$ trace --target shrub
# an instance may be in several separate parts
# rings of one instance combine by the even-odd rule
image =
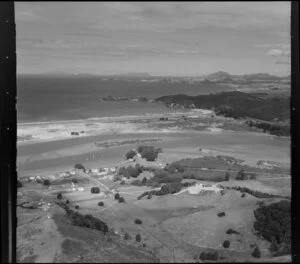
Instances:
[[[142,224],[142,221],[139,219],[135,219],[135,224]]]
[[[141,240],[141,235],[139,234],[137,234],[135,240],[137,241],[135,242],[140,242]]]
[[[170,164],[165,166],[164,169],[165,170],[171,173],[181,172],[182,174],[184,171],[184,166],[183,166],[178,162],[174,162]]]
[[[242,193],[241,197],[243,198],[247,195],[245,193]]]
[[[57,199],[62,199],[62,193],[58,193],[57,195]]]
[[[230,241],[226,240],[223,242],[223,247],[225,248],[229,248],[230,244]]]
[[[91,189],[91,193],[100,193],[100,188],[98,187],[92,187]]]
[[[138,153],[136,152],[137,151],[131,150],[127,152],[126,155],[125,154],[127,160],[130,159],[131,159]]]
[[[124,240],[128,240],[131,239],[130,235],[126,232],[124,235]]]
[[[44,180],[44,185],[47,186],[49,186],[50,185],[50,181],[47,179]]]
[[[81,164],[75,164],[74,167],[75,169],[82,170],[85,172],[85,167]]]
[[[125,201],[126,200],[122,197],[119,197],[118,202],[120,203],[124,203]]]
[[[261,253],[258,247],[256,246],[252,252],[252,254],[251,252],[252,256],[256,258],[260,258],[261,257]]]
[[[219,216],[217,217],[221,217],[225,216],[225,212],[221,212],[217,214]]]
[[[118,200],[120,198],[120,194],[118,193],[116,193],[114,197],[115,200]]]
[[[101,202],[98,202],[98,206],[104,206],[104,202],[103,201],[99,201]]]
[[[66,200],[66,204],[69,204],[70,203],[69,200]]]
[[[77,205],[76,204],[75,209],[79,209],[79,205]]]
[[[229,228],[226,232],[226,234],[241,234],[239,232],[234,230],[230,228],[230,230]]]
[[[17,188],[19,188],[23,187],[23,185],[21,181],[17,180]]]

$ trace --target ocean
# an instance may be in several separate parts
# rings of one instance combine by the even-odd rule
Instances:
[[[212,84],[190,83],[186,82],[170,83],[161,81],[157,82],[128,81],[124,80],[104,80],[100,77],[90,76],[49,76],[19,75],[17,78],[17,119],[18,123],[44,122],[66,120],[71,120],[93,118],[140,115],[145,114],[154,114],[178,111],[178,110],[167,108],[163,104],[126,101],[120,102],[110,102],[99,100],[103,97],[109,96],[130,97],[138,97],[142,96],[150,98],[156,98],[166,95],[182,94],[195,95],[206,94],[229,90],[233,88]]]

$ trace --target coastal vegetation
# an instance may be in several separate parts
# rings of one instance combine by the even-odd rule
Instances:
[[[259,129],[266,133],[267,132],[273,135],[280,136],[290,136],[290,125],[285,121],[288,121],[290,117],[290,104],[289,97],[284,96],[278,97],[280,96],[263,97],[258,94],[250,94],[237,91],[232,92],[223,92],[206,95],[192,96],[181,94],[160,97],[155,100],[158,102],[162,102],[169,107],[174,107],[204,109],[212,110],[218,115],[233,118],[239,120],[245,120],[245,124],[251,127]],[[256,121],[248,120],[249,118],[257,120]]]

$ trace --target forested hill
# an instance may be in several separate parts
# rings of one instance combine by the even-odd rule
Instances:
[[[290,116],[290,101],[288,97],[261,98],[257,96],[237,91],[231,92],[224,92],[208,95],[190,96],[183,94],[164,96],[156,99],[157,102],[162,102],[171,107],[175,107],[182,106],[186,108],[190,108],[209,109],[214,110],[216,114],[220,114],[236,118],[247,117],[269,121],[276,119],[283,121],[288,120]]]

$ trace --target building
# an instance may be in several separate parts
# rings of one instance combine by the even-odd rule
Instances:
[[[98,173],[99,171],[99,169],[95,168],[96,169],[91,169],[91,172],[94,173]]]

